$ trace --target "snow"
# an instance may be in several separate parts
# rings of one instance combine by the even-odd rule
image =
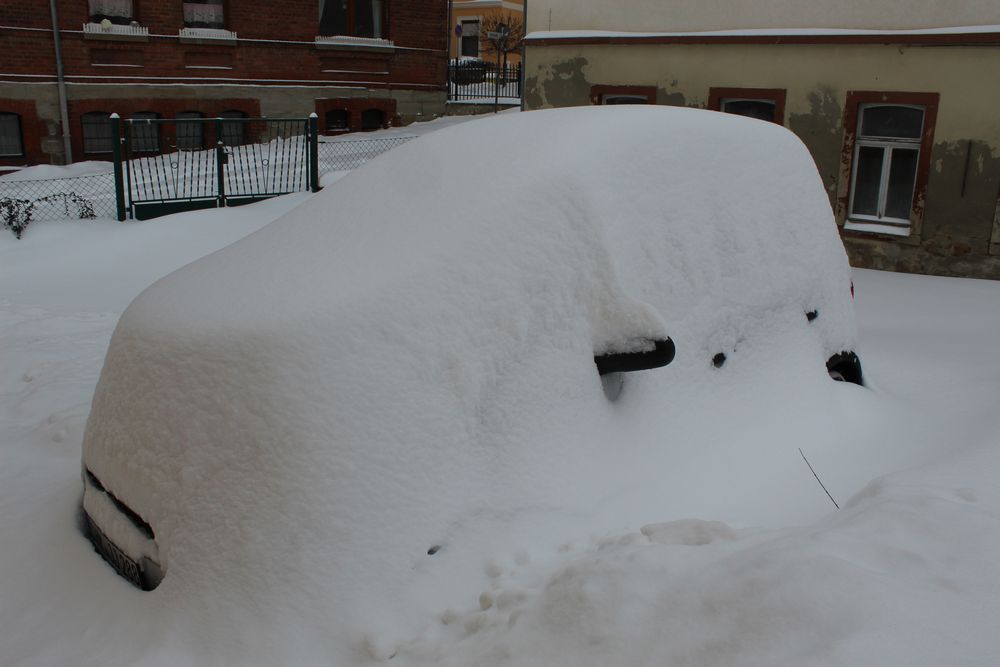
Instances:
[[[565,472],[557,480],[525,470],[529,480],[499,479],[517,463],[466,481],[457,510],[492,488],[499,503],[517,486],[561,484],[565,495],[592,499],[574,515],[537,515],[520,539],[497,539],[469,562],[457,547],[492,539],[467,526],[420,542],[440,551],[413,557],[406,583],[445,569],[404,621],[344,629],[385,601],[380,592],[348,601],[301,594],[345,570],[357,572],[385,563],[381,552],[359,552],[346,562],[310,552],[311,530],[276,544],[261,534],[273,509],[285,502],[315,517],[293,489],[256,488],[259,516],[235,515],[245,552],[225,548],[210,556],[238,563],[276,546],[310,565],[305,583],[293,567],[264,573],[270,595],[254,599],[262,582],[241,580],[205,599],[176,560],[159,590],[142,594],[116,576],[79,533],[75,517],[80,495],[79,454],[89,403],[115,320],[135,294],[168,272],[243,236],[299,204],[289,218],[159,284],[154,296],[266,248],[280,259],[288,229],[309,229],[308,216],[332,208],[325,197],[303,194],[245,207],[178,215],[143,223],[46,223],[19,242],[0,234],[0,625],[5,664],[367,664],[380,659],[406,665],[811,664],[995,664],[1000,657],[996,644],[1000,491],[992,477],[998,463],[994,401],[1000,364],[990,352],[1000,317],[1000,290],[996,283],[855,271],[861,347],[871,390],[825,381],[801,332],[740,347],[721,372],[699,372],[683,359],[626,387],[621,402],[605,405],[598,386],[517,366],[501,378],[514,386],[483,386],[493,404],[509,401],[510,414],[480,412],[481,423],[505,426],[528,439],[521,459]],[[358,407],[368,397],[393,408],[377,411],[388,433],[414,424],[388,400],[406,393],[409,373],[370,358],[363,374],[329,379],[338,396]],[[600,459],[610,470],[642,452],[647,468],[621,480],[637,488],[656,481],[665,487],[662,502],[600,496],[584,476],[592,453],[612,449]],[[425,484],[430,466],[418,460],[411,470],[414,502],[405,515],[376,525],[348,516],[340,525],[367,539],[394,539],[424,517],[437,490]],[[430,327],[427,333],[389,324],[364,344],[390,341],[402,331],[419,340],[474,328],[484,312],[473,309],[443,324],[417,311],[448,308],[449,298],[397,311]],[[347,324],[379,309],[364,299],[374,268],[325,295],[340,304],[355,291]],[[586,408],[557,411],[540,434],[534,383]],[[368,219],[348,237],[372,239],[419,217],[412,210],[394,219]],[[424,379],[424,392],[407,397],[437,411],[451,400]],[[186,310],[160,319],[170,329],[203,329],[196,313]],[[843,509],[836,512],[799,457],[800,446]],[[257,437],[259,417],[243,413],[228,421],[238,432]],[[281,385],[306,369],[271,367],[266,381]],[[495,528],[502,504],[483,504],[475,519]],[[377,173],[389,159],[401,172],[408,158],[396,151],[362,168]],[[414,264],[401,241],[388,281]],[[349,247],[327,246],[315,251],[350,266]],[[209,485],[249,472],[241,467],[211,470]],[[688,321],[664,323],[681,347]],[[546,239],[513,216],[511,232]],[[679,388],[657,378],[673,372],[689,380]],[[339,180],[345,192],[363,179],[357,171]],[[530,448],[539,445],[564,450],[550,460]],[[405,585],[390,589],[397,606],[407,602]],[[240,312],[224,306],[222,323],[238,323]],[[483,369],[454,366],[456,382]],[[544,342],[547,320],[524,341]],[[495,322],[506,337],[518,334],[511,321]],[[656,434],[661,452],[637,451]],[[212,426],[195,401],[190,418]],[[587,429],[604,417],[613,421],[604,431]],[[404,287],[395,296],[398,305],[417,288]],[[496,350],[496,335],[473,341]],[[373,498],[374,504],[396,504],[399,498]],[[645,391],[662,390],[668,406]],[[373,461],[391,473],[393,461]],[[226,292],[202,282],[198,290]],[[475,471],[461,466],[455,480]],[[635,289],[626,271],[620,284]]]
[[[111,174],[113,170],[113,163],[100,161],[82,161],[67,166],[51,165],[38,165],[24,168],[0,176],[0,182],[8,182],[70,178],[103,174]]]

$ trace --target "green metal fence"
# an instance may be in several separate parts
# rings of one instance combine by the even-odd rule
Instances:
[[[307,118],[279,119],[257,118],[144,118],[123,120],[112,115],[113,149],[115,172],[117,218],[122,221],[127,217],[142,220],[177,212],[239,205],[293,192],[319,190],[318,133],[316,115]]]

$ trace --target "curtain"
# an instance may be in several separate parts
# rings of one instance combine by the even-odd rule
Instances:
[[[133,4],[132,0],[89,0],[89,8],[91,16],[101,16],[131,19],[133,15]]]
[[[220,28],[224,26],[224,8],[221,3],[215,4],[188,2],[183,3],[184,22],[187,26]]]

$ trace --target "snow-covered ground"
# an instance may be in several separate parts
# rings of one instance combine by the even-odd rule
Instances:
[[[1000,462],[1000,419],[994,406],[1000,383],[1000,363],[990,348],[1000,324],[1000,283],[854,271],[862,353],[871,390],[846,386],[830,395],[829,419],[803,427],[795,448],[835,432],[842,446],[810,453],[810,461],[842,508],[789,525],[796,508],[778,508],[760,525],[725,525],[715,515],[683,516],[670,507],[648,509],[657,519],[598,534],[581,534],[555,551],[513,550],[484,565],[491,585],[468,593],[467,604],[443,610],[423,635],[389,645],[373,637],[355,664],[385,660],[408,665],[717,665],[830,664],[987,665],[1000,663],[995,627],[1000,623]],[[135,591],[102,562],[79,531],[80,445],[94,387],[116,319],[135,296],[157,279],[266,225],[312,196],[301,193],[235,209],[175,215],[143,223],[84,221],[37,223],[21,241],[0,233],[0,665],[228,664],[255,642],[239,616],[191,619],[185,625],[164,626],[156,595]],[[728,474],[696,481],[699,494],[731,495],[742,485],[740,468],[734,465]],[[285,656],[285,664],[328,664],[326,656],[305,650]],[[776,437],[794,440],[788,429],[775,424]],[[739,443],[746,433],[719,434]],[[748,423],[753,438],[766,430]],[[802,478],[815,483],[801,460]]]

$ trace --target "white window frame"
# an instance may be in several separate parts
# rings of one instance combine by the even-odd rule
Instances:
[[[873,223],[880,226],[885,225],[889,233],[909,233],[917,178],[915,171],[909,199],[911,213],[905,219],[885,216],[885,210],[888,193],[888,183],[892,160],[892,154],[895,149],[915,150],[917,154],[916,160],[918,171],[921,157],[921,144],[926,125],[927,108],[923,105],[882,103],[864,103],[859,106],[857,124],[850,179],[850,195],[848,203],[846,228],[856,228],[870,231],[869,226]],[[909,108],[919,110],[922,114],[920,131],[916,138],[901,138],[867,137],[861,133],[865,110],[883,107]],[[855,195],[857,190],[856,181],[860,152],[863,147],[882,148],[883,154],[876,215],[854,214]],[[857,221],[868,224],[858,225],[851,225],[851,221]]]

